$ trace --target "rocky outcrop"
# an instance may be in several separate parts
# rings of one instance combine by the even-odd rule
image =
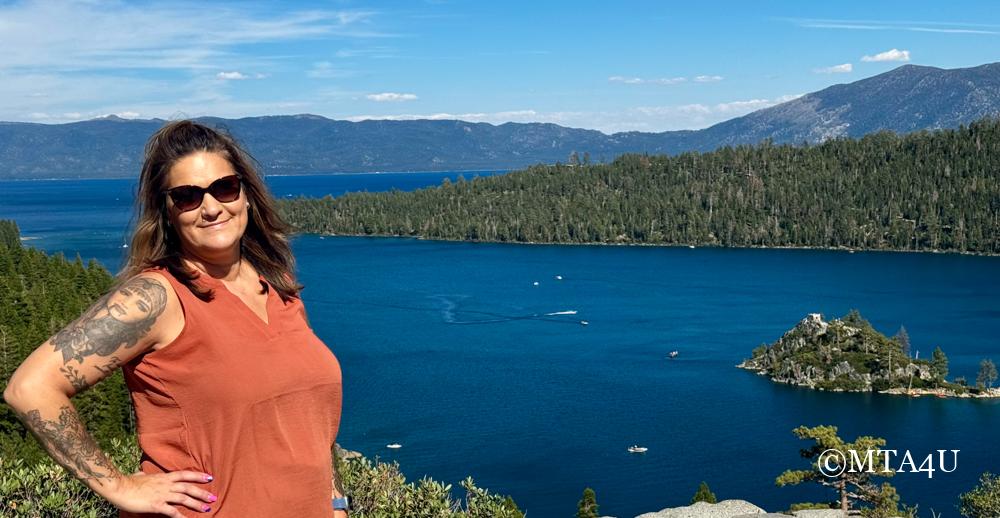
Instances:
[[[845,518],[845,514],[841,511],[836,509],[804,510],[796,511],[791,514],[769,513],[757,506],[744,500],[730,499],[713,504],[702,502],[697,502],[689,506],[671,508],[667,508],[657,512],[647,513],[638,516],[635,518],[787,518],[791,517],[802,518]],[[846,516],[852,517],[860,514],[856,511],[849,511]]]
[[[635,518],[732,518],[749,515],[757,517],[765,515],[765,511],[753,504],[743,500],[730,499],[713,504],[702,502],[697,502],[689,506],[673,508],[667,508],[657,512],[647,513],[638,516]]]

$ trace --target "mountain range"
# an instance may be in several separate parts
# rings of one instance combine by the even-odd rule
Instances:
[[[981,118],[1000,116],[1000,62],[968,68],[946,69],[909,64],[853,83],[837,85],[703,129],[655,133],[625,132],[608,135],[595,130],[569,128],[549,123],[507,123],[498,125],[451,120],[372,121],[348,122],[309,114],[226,119],[207,117],[198,120],[225,128],[246,146],[268,174],[435,170],[512,169],[538,163],[566,162],[573,152],[582,158],[586,152],[593,161],[609,161],[621,153],[636,152],[674,154],[687,151],[706,151],[729,145],[754,144],[769,138],[774,143],[816,143],[836,137],[859,137],[882,129],[899,133],[955,127]],[[158,119],[127,119],[108,117],[66,124],[0,122],[0,179],[135,177],[139,171],[145,140],[165,121]]]

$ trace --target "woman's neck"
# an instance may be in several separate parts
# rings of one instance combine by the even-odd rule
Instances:
[[[243,267],[242,255],[238,254],[235,260],[225,261],[212,261],[197,257],[186,256],[182,259],[189,267],[217,279],[230,282],[235,281],[241,276]]]

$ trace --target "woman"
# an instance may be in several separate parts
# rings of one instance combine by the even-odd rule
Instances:
[[[190,120],[165,124],[147,143],[137,202],[138,219],[127,263],[113,289],[79,318],[34,351],[13,375],[3,396],[54,459],[129,517],[148,513],[176,517],[212,514],[221,517],[347,517],[331,457],[341,409],[341,371],[335,358],[309,327],[294,275],[294,259],[285,236],[288,230],[248,155],[227,135]],[[69,398],[122,367],[136,413],[139,444],[143,452],[139,474],[121,474],[85,430]]]

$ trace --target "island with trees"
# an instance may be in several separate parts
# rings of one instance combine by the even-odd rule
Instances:
[[[1000,397],[1000,389],[992,388],[997,379],[997,370],[991,359],[983,359],[974,386],[962,377],[948,381],[948,358],[940,347],[936,347],[929,359],[911,356],[908,334],[903,327],[892,339],[877,331],[854,309],[845,317],[826,322],[819,313],[809,314],[773,344],[756,347],[750,357],[736,366],[770,377],[773,381],[821,390],[934,396],[943,397]]]

